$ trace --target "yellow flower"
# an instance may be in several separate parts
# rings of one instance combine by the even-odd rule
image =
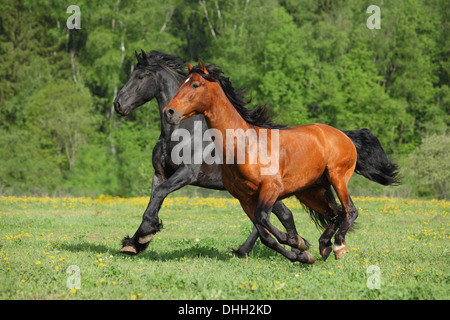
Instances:
[[[138,297],[134,294],[132,295],[131,296],[131,300],[136,300],[137,298]]]
[[[71,296],[72,295],[77,293],[77,289],[76,288],[72,288],[70,291]]]
[[[35,263],[36,265],[40,265],[41,263],[41,261],[36,261]]]

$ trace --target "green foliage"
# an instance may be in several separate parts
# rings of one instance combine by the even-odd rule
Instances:
[[[277,122],[298,125],[313,122],[321,122],[346,130],[367,127],[377,135],[386,151],[395,158],[404,159],[421,145],[423,137],[446,134],[450,121],[449,4],[446,0],[373,1],[381,10],[381,29],[369,30],[366,26],[368,4],[357,0],[312,0],[192,1],[168,0],[98,2],[81,0],[77,2],[81,12],[81,29],[68,30],[66,6],[52,0],[34,1],[0,0],[0,162],[9,164],[0,168],[0,191],[7,193],[57,194],[61,193],[138,195],[148,194],[152,178],[151,153],[159,134],[159,116],[154,106],[143,106],[126,119],[117,119],[111,104],[118,91],[127,80],[135,62],[134,51],[162,50],[192,62],[199,58],[208,63],[213,62],[223,69],[236,87],[246,89],[251,102],[250,108],[263,103],[270,108]],[[442,197],[441,191],[431,183],[415,189],[415,169],[410,170],[405,159],[405,180],[414,196]]]
[[[441,135],[433,135],[424,138],[421,145],[413,152],[409,156],[411,170],[417,182],[417,188],[420,195],[429,196],[435,196],[444,199],[449,197],[450,165],[449,158],[450,160],[450,134]]]

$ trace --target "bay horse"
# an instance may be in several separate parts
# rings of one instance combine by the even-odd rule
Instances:
[[[269,121],[257,123],[247,115],[249,110],[237,104],[233,104],[235,96],[228,78],[209,72],[200,60],[196,68],[189,66],[190,73],[163,111],[168,123],[176,126],[181,121],[199,114],[204,114],[208,128],[214,128],[219,136],[226,137],[229,130],[244,132],[252,130],[256,133],[256,139],[244,139],[245,162],[237,162],[237,142],[234,138],[225,142],[217,138],[213,141],[226,159],[221,167],[223,184],[230,194],[238,199],[243,209],[258,230],[262,243],[280,253],[291,261],[312,264],[315,260],[314,256],[300,246],[300,238],[282,232],[270,223],[269,214],[276,202],[291,196],[295,196],[320,216],[319,218],[326,228],[319,240],[319,251],[325,261],[332,249],[337,260],[346,252],[345,236],[359,214],[348,192],[348,182],[356,168],[358,157],[355,145],[349,137],[341,131],[325,124],[312,124],[294,127],[282,127]],[[261,146],[265,147],[265,155],[259,154],[256,162],[249,163],[252,153]],[[334,189],[342,207],[338,206],[329,195],[330,185]],[[268,166],[268,154],[277,159],[276,170]],[[300,248],[300,251],[289,251],[279,244],[286,244],[294,248]],[[335,242],[333,248],[330,240],[335,234]],[[273,135],[279,138],[272,140]],[[266,139],[262,139],[263,132]]]
[[[184,65],[176,56],[157,51],[152,51],[147,54],[142,49],[140,54],[135,52],[137,63],[127,83],[119,92],[114,101],[114,107],[117,113],[123,116],[129,115],[133,110],[154,98],[157,99],[161,122],[161,132],[152,153],[152,162],[154,169],[154,175],[152,179],[152,186],[151,197],[143,216],[141,224],[131,239],[128,235],[122,241],[121,253],[135,255],[146,249],[155,234],[162,228],[163,224],[158,215],[161,206],[167,195],[187,185],[192,185],[215,190],[226,190],[222,182],[220,165],[216,163],[211,164],[190,162],[178,164],[174,163],[171,158],[171,153],[177,142],[172,140],[172,133],[178,129],[185,129],[193,134],[195,122],[202,122],[202,132],[206,131],[207,127],[204,116],[196,115],[176,125],[170,124],[163,120],[162,111],[178,89],[181,82],[187,75],[184,71]],[[299,234],[295,228],[292,212],[279,200],[272,209],[292,238]],[[250,252],[258,237],[258,230],[254,227],[248,238],[238,249],[232,251],[239,256],[244,256]],[[195,158],[194,147],[194,141],[191,141],[191,157]],[[222,72],[213,65],[208,65],[211,71]],[[307,241],[301,238],[302,248],[310,245]],[[202,150],[213,141],[203,141]]]
[[[157,215],[166,195],[187,185],[191,185],[218,190],[225,190],[222,181],[220,165],[214,164],[193,164],[195,162],[178,164],[173,163],[170,156],[175,144],[171,139],[172,133],[179,128],[183,128],[193,133],[195,121],[202,121],[202,131],[208,130],[204,116],[199,114],[182,121],[177,125],[170,124],[163,119],[163,109],[174,95],[187,75],[184,70],[185,64],[176,56],[157,51],[146,53],[142,49],[140,54],[135,52],[137,63],[128,81],[118,94],[114,101],[114,106],[117,113],[123,116],[129,115],[134,109],[155,98],[157,100],[161,123],[161,133],[152,152],[152,163],[155,171],[152,181],[152,188],[150,200],[143,215],[142,222],[133,237],[125,237],[122,241],[122,253],[134,255],[146,249],[154,234],[162,228],[162,222]],[[395,174],[396,166],[389,161],[375,135],[367,129],[357,129],[359,130],[343,131],[353,142],[358,152],[358,158],[356,172],[375,182],[385,185],[396,183]],[[272,210],[292,237],[298,234],[293,219],[292,213],[281,201],[277,201]],[[239,256],[244,256],[250,252],[258,237],[258,231],[255,226],[248,238],[238,249],[232,251]],[[247,110],[247,118],[251,118],[256,123],[262,123],[266,122],[264,113],[262,109],[253,111]],[[307,208],[311,216],[320,227],[328,227],[328,221],[318,214],[312,208]],[[242,95],[242,91],[231,89],[234,104],[245,106]],[[210,73],[215,75],[219,78],[223,72],[212,64],[206,65]],[[309,202],[305,191],[303,198],[305,205],[313,205],[315,195],[311,193],[312,198]],[[330,188],[324,193],[330,202],[334,202],[334,197]],[[193,158],[195,152],[191,152]],[[193,142],[191,146],[194,149]]]

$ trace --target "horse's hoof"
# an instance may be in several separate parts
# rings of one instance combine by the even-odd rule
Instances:
[[[298,255],[296,260],[290,260],[293,261],[298,261],[305,264],[313,264],[315,261],[315,259],[313,255],[307,251],[303,251],[302,253],[301,251],[299,255]]]
[[[238,249],[231,249],[233,254],[239,258],[242,258],[248,256],[248,252],[246,252],[240,248]]]
[[[307,255],[307,259],[306,263],[309,264],[313,264],[315,261],[315,259],[313,255],[307,251],[305,251],[303,252]]]
[[[123,247],[120,251],[120,253],[130,255],[132,256],[137,255],[137,249],[132,246],[127,246]]]
[[[345,244],[341,244],[343,245],[334,245],[333,251],[334,251],[335,256],[336,260],[340,259],[346,252],[346,248]]]
[[[322,248],[320,251],[320,253],[324,261],[326,261],[326,260],[330,254],[332,250],[332,247],[330,246],[329,246]]]
[[[308,247],[306,242],[303,238],[298,235],[297,236],[298,242],[298,246],[297,246],[300,251],[305,251],[307,248]]]

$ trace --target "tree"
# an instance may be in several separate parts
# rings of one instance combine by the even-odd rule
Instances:
[[[410,168],[413,175],[416,178],[419,195],[431,197],[436,197],[440,199],[448,199],[449,195],[450,167],[450,134],[447,133],[442,135],[433,135],[425,137],[422,141],[422,144],[413,152],[409,155]]]
[[[73,169],[80,146],[87,143],[89,135],[95,132],[98,118],[92,113],[92,99],[89,91],[85,88],[68,80],[55,83],[50,83],[36,94],[28,107],[27,124],[30,131],[36,134],[40,137],[40,147],[44,149],[55,149],[58,156],[58,163],[61,171],[64,166],[67,162],[69,171]],[[65,157],[66,162],[63,159],[63,154]]]

